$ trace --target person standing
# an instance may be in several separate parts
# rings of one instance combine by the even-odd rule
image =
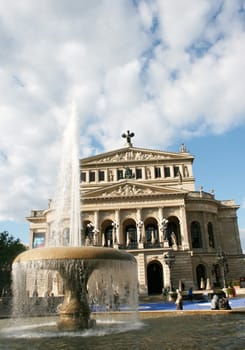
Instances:
[[[183,299],[182,294],[180,290],[177,290],[177,298],[175,304],[176,302],[176,310],[183,310]]]
[[[193,290],[191,286],[188,291],[188,298],[192,303],[193,299]]]
[[[214,294],[212,299],[211,302],[211,310],[219,310],[219,299],[218,295]]]

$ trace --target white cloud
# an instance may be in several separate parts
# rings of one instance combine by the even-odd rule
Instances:
[[[98,152],[101,148],[108,149],[121,147],[123,143],[119,141],[121,133],[130,127],[137,133],[137,145],[163,148],[174,142],[176,135],[185,137],[209,132],[222,133],[233,125],[244,123],[245,105],[243,96],[245,76],[244,57],[245,38],[243,1],[218,1],[190,0],[185,2],[164,0],[140,1],[121,0],[83,1],[54,0],[32,1],[0,0],[0,87],[1,91],[0,102],[0,219],[23,218],[31,208],[45,205],[52,192],[58,162],[61,136],[70,114],[70,103],[75,97],[81,121],[81,157]]]
[[[160,22],[160,27],[161,35],[165,42],[167,46],[174,50],[182,50],[190,45],[203,34],[203,32],[205,29],[206,19],[208,12],[212,7],[211,3],[203,0],[198,1],[190,0],[183,2],[178,1],[158,0],[158,6]]]

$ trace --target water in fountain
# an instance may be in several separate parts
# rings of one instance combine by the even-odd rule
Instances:
[[[73,103],[71,117],[66,128],[64,133],[61,154],[60,165],[57,178],[57,185],[55,197],[53,204],[53,208],[55,209],[54,221],[50,230],[51,232],[48,243],[49,246],[81,246],[81,229],[80,206],[80,195],[79,156],[79,121],[75,103]],[[64,231],[64,220],[68,219],[69,231]]]
[[[51,208],[54,215],[54,220],[50,230],[52,233],[48,239],[44,248],[36,248],[20,254],[15,260],[13,265],[14,311],[15,315],[32,314],[47,314],[52,299],[52,313],[56,308],[53,298],[51,299],[47,292],[56,294],[55,300],[60,302],[57,294],[66,294],[59,310],[60,318],[58,322],[58,328],[62,330],[74,330],[88,328],[94,323],[90,317],[91,310],[98,313],[116,311],[126,311],[130,314],[130,318],[135,317],[135,312],[137,308],[137,266],[136,261],[132,255],[117,249],[97,247],[81,247],[80,210],[79,144],[79,131],[77,114],[74,105],[70,121],[64,134],[61,163],[58,176],[56,197]],[[69,226],[69,235],[62,235],[66,230]]]
[[[127,253],[107,248],[86,247],[82,248],[78,247],[71,247],[67,248],[59,247],[50,247],[31,250],[20,256],[15,264],[13,269],[15,285],[14,294],[15,315],[21,316],[25,314],[34,315],[44,315],[51,314],[56,310],[57,304],[61,302],[60,298],[50,299],[45,293],[48,279],[52,282],[53,272],[61,283],[60,275],[64,284],[65,295],[63,303],[60,309],[60,318],[58,325],[61,330],[71,330],[88,328],[95,322],[90,322],[90,312],[97,313],[97,317],[105,319],[111,318],[111,312],[120,312],[116,319],[120,319],[120,315],[125,318],[124,312],[128,315],[127,322],[133,322],[137,321],[137,275],[136,266],[134,258]],[[33,293],[26,293],[26,286],[32,286]],[[40,297],[41,291],[43,296],[44,297]],[[38,290],[38,295],[34,293]]]

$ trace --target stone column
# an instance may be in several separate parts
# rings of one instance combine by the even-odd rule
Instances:
[[[137,241],[138,247],[142,249],[143,247],[143,241],[142,232],[144,223],[141,217],[142,213],[142,212],[141,208],[137,208],[136,218],[137,218],[136,224],[137,226]]]
[[[112,223],[113,231],[113,244],[114,248],[118,248],[119,243],[118,230],[120,226],[119,221],[120,223],[120,210],[118,209],[115,210],[115,216],[114,214],[115,219]]]
[[[188,234],[188,230],[186,218],[185,205],[183,204],[181,205],[180,206],[180,229],[181,239],[181,243],[183,250],[187,250],[190,249],[189,239]]]
[[[158,222],[159,238],[159,242],[162,243],[163,243],[164,237],[163,227],[162,223],[163,217],[163,209],[164,208],[160,207],[158,209],[158,218],[159,218]]]
[[[34,232],[33,229],[30,229],[30,240],[29,245],[32,249],[33,247]],[[46,232],[45,239],[45,245],[47,245],[48,233],[49,232]]]
[[[162,240],[161,242],[163,243],[163,247],[167,248],[169,247],[169,243],[167,235],[168,220],[165,218],[163,218],[162,212],[161,214],[162,216],[160,218],[160,224],[159,226],[161,234]]]
[[[99,228],[99,211],[95,211],[94,214],[94,238],[93,236],[94,240],[94,245],[98,245],[98,236],[100,231]]]
[[[137,256],[138,275],[139,285],[139,294],[144,295],[148,295],[147,287],[146,274],[147,276],[146,265],[145,257],[144,253],[139,253]]]

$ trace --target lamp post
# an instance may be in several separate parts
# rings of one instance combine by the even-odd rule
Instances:
[[[164,260],[167,265],[168,265],[169,269],[169,273],[170,275],[169,274],[170,288],[170,296],[171,298],[172,290],[172,285],[171,270],[173,265],[175,261],[175,257],[172,250],[168,251],[165,255],[164,253]]]
[[[226,285],[226,274],[227,270],[226,272],[227,266],[227,259],[225,253],[221,250],[223,249],[219,248],[217,254],[217,259],[218,263],[222,266],[223,282],[223,288],[224,288],[228,287]]]

